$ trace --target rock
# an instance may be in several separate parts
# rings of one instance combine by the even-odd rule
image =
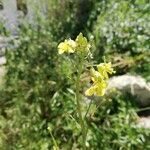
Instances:
[[[13,41],[16,40],[17,42],[18,36],[11,36],[7,37],[3,36],[0,36],[0,57],[4,56],[7,48],[7,50],[14,50],[16,50],[14,49],[18,46],[16,45],[15,45]]]
[[[135,99],[140,105],[145,107],[146,106],[150,105],[150,83],[146,83],[145,79],[139,76],[125,75],[120,76],[114,77],[110,79],[108,85],[107,92],[108,94],[110,90],[115,88],[116,89],[121,91],[122,92],[129,93],[135,97]]]
[[[5,48],[7,47],[8,43],[8,39],[5,37],[0,36],[0,51],[1,53],[4,49]]]
[[[0,88],[1,90],[3,83],[4,85],[4,79],[3,78],[5,74],[5,67],[4,66],[0,66]]]
[[[4,65],[6,62],[6,58],[4,57],[0,57],[0,66]]]
[[[143,128],[150,128],[150,117],[141,117],[140,119],[139,117],[138,123],[138,127]]]

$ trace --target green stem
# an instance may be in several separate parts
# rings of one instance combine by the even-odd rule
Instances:
[[[80,104],[81,99],[80,94],[80,78],[82,71],[82,66],[83,60],[80,60],[82,61],[76,64],[78,64],[77,69],[78,72],[76,82],[76,94],[77,108],[77,112],[79,116],[79,120],[82,132],[82,139],[83,137],[82,148],[84,150],[86,150],[86,128],[85,123],[83,119],[81,108],[81,102]]]
[[[144,108],[143,108],[136,110],[138,112],[143,111],[150,110],[150,107],[146,107]]]
[[[51,136],[55,147],[57,149],[55,150],[59,150],[57,143],[51,131],[49,130]]]
[[[90,109],[92,104],[92,99],[89,104],[86,112],[84,118],[86,120],[87,115]],[[86,128],[85,135],[85,139],[86,139],[88,131],[88,128]]]
[[[89,104],[86,112],[84,118],[86,119],[88,113],[92,104],[92,99]]]

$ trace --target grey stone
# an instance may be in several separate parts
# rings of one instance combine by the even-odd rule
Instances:
[[[144,128],[150,128],[150,117],[143,117],[139,118],[137,127]]]
[[[4,57],[0,57],[0,66],[4,65],[6,62],[6,58]]]
[[[47,9],[48,4],[48,0],[42,1],[44,0],[26,0],[27,12],[26,16],[25,14],[24,16],[23,12],[18,10],[17,5],[17,0],[2,0],[3,4],[3,10],[0,10],[0,23],[2,23],[5,27],[11,34],[12,35],[18,35],[19,30],[18,25],[24,22],[26,23],[30,23],[31,24],[36,25],[37,21],[37,17],[41,17],[46,20],[47,14],[48,7]]]
[[[120,76],[114,77],[109,80],[107,91],[107,93],[108,95],[111,89],[115,89],[121,91],[121,92],[125,92],[129,93],[134,96],[136,101],[142,106],[146,106],[150,105],[150,83],[146,83],[145,79],[139,76],[128,75],[124,75]]]
[[[4,10],[1,12],[3,17],[4,22],[3,22],[7,30],[11,32],[12,34],[16,34],[18,23],[17,16],[18,18],[17,8],[17,4],[16,0],[3,0],[3,4]]]

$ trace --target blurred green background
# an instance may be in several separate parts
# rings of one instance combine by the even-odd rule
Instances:
[[[52,150],[54,145],[50,131],[59,145],[60,150],[75,150],[80,149],[81,136],[80,129],[76,120],[76,103],[74,99],[74,84],[69,78],[74,72],[71,67],[71,64],[65,56],[59,57],[57,51],[58,42],[70,37],[73,39],[81,32],[89,39],[93,46],[94,60],[97,63],[102,62],[105,55],[107,61],[111,61],[115,65],[116,75],[122,75],[127,73],[135,75],[140,75],[150,82],[150,0],[56,0],[48,0],[47,11],[46,18],[41,16],[36,5],[33,9],[37,9],[37,14],[35,15],[36,25],[30,24],[23,20],[19,27],[18,37],[10,43],[12,47],[6,49],[6,57],[7,61],[4,67],[6,71],[5,75],[0,83],[0,150]],[[87,116],[89,132],[87,139],[87,146],[89,150],[150,150],[150,130],[137,127],[137,121],[138,117],[137,113],[138,105],[132,101],[133,97],[129,94],[123,94],[119,92],[113,92],[111,96],[107,96],[98,100],[91,110],[95,114]],[[19,9],[26,14],[27,10],[25,1],[18,1]],[[11,36],[1,24],[0,34],[4,36]],[[50,127],[51,131],[46,128]],[[40,2],[43,4],[44,0]]]

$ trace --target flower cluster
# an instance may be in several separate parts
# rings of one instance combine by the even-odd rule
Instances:
[[[82,51],[80,52],[84,51],[82,52],[86,51],[90,51],[89,50],[91,46],[88,42],[86,38],[87,37],[84,37],[82,33],[80,33],[75,40],[75,41],[71,39],[65,40],[65,41],[60,43],[58,46],[58,50],[59,54],[63,54],[64,52],[69,53],[74,53],[76,51]]]
[[[105,93],[107,85],[108,74],[111,74],[115,72],[112,67],[111,64],[112,63],[100,63],[102,64],[97,65],[97,72],[93,67],[91,70],[91,79],[93,83],[93,84],[90,88],[86,90],[85,95],[90,96],[94,94],[98,96],[103,96]]]
[[[85,95],[90,96],[94,94],[99,96],[103,96],[105,93],[107,85],[108,75],[114,73],[113,69],[111,65],[111,63],[102,63],[98,65],[97,64],[97,69],[96,71],[93,67],[91,70],[91,79],[93,83],[91,87],[90,88],[86,90]],[[91,46],[88,42],[86,38],[87,37],[84,37],[82,33],[80,33],[75,40],[75,41],[71,39],[66,40],[58,45],[58,53],[61,54],[66,53],[83,52],[89,52]],[[82,53],[78,53],[80,54]],[[78,65],[80,65],[79,63]]]

